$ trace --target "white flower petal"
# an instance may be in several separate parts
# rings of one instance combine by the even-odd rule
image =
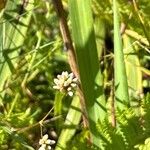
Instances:
[[[60,87],[58,86],[53,86],[53,89],[60,89]]]
[[[45,143],[51,145],[55,144],[55,141],[53,140],[48,139]]]
[[[65,87],[69,86],[70,83],[71,85],[72,79],[68,78],[64,83],[64,84]]]
[[[43,139],[40,139],[39,141],[39,145],[45,144],[44,143]]]
[[[66,77],[64,78],[68,77],[68,72],[66,71],[64,72],[62,72],[62,76]]]
[[[40,147],[46,148],[47,145],[46,144],[42,144],[42,146]]]
[[[72,80],[74,78],[74,74],[72,73],[70,73],[69,76]]]
[[[67,91],[71,91],[72,89],[73,88],[69,87],[68,86]]]
[[[70,84],[69,83],[65,81],[64,83],[64,87],[66,87]]]
[[[45,150],[45,148],[41,146],[38,150]]]
[[[73,96],[73,92],[71,91],[69,91],[68,94],[69,96]]]
[[[65,81],[64,79],[60,79],[59,81],[59,85],[63,85]]]
[[[56,85],[59,84],[59,80],[56,78],[55,77],[54,82]]]
[[[73,79],[69,78],[65,81],[69,84],[73,81],[71,80]]]
[[[72,87],[76,87],[78,85],[75,83],[71,83],[71,85]]]
[[[54,140],[50,140],[50,145],[52,145],[56,143]]]
[[[46,147],[49,149],[47,150],[51,150],[51,146]]]
[[[79,80],[76,78],[75,78],[71,81],[76,82]]]
[[[49,139],[44,143],[49,144],[50,144],[51,140]]]
[[[48,139],[48,134],[45,134],[42,139],[45,141]]]
[[[61,76],[62,75],[57,75],[58,80]]]

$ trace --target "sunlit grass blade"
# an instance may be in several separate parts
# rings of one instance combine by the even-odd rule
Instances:
[[[132,30],[130,30],[126,29],[125,32],[126,34],[133,38],[137,40],[137,42],[139,42],[147,46],[149,46],[149,43],[147,39],[138,33]]]
[[[1,19],[0,28],[0,52],[1,63],[0,64],[0,85],[1,99],[3,96],[4,92],[2,92],[4,87],[4,84],[13,71],[16,65],[16,59],[18,55],[19,51],[20,48],[23,44],[28,27],[31,16],[31,10],[32,10],[34,6],[33,4],[34,0],[31,0],[29,1],[27,6],[25,7],[26,6],[22,4],[24,9],[22,13],[26,13],[23,15],[24,14],[15,13],[15,10],[20,6],[21,0],[20,2],[19,0],[14,2],[10,1],[7,2],[5,10]],[[11,9],[12,11],[12,12],[10,11]]]
[[[67,144],[71,139],[75,133],[76,130],[81,118],[81,109],[79,97],[76,96],[74,97],[68,112],[64,126],[64,128],[63,128],[58,140],[57,145],[55,149],[56,150],[63,150],[67,148]]]
[[[115,85],[115,97],[117,104],[117,106],[121,109],[123,109],[125,105],[128,105],[129,103],[128,86],[126,72],[124,60],[123,48],[122,44],[122,40],[120,32],[120,22],[118,8],[117,1],[115,0],[113,0],[113,12],[114,30],[114,67]]]
[[[132,94],[137,92],[141,93],[142,91],[142,72],[140,66],[140,62],[138,57],[137,52],[134,48],[131,42],[131,40],[125,33],[123,36],[124,47],[125,59],[126,67],[128,82],[129,89],[133,92]]]
[[[79,72],[80,76],[82,91],[83,89],[83,94],[85,99],[85,103],[88,116],[89,124],[89,126],[91,133],[92,140],[95,145],[99,146],[99,138],[97,134],[96,127],[97,120],[99,119],[103,120],[105,116],[105,101],[103,93],[102,82],[102,76],[100,72],[100,67],[99,67],[97,51],[96,46],[95,37],[93,25],[93,21],[91,7],[91,1],[89,0],[69,0],[69,10],[71,22],[72,29],[73,39],[75,46],[77,56],[77,60],[79,68]]]
[[[142,72],[140,66],[140,62],[138,57],[137,52],[134,48],[131,42],[131,40],[125,33],[123,36],[124,49],[125,57],[126,70],[127,74],[128,82],[130,97],[130,104],[135,107],[135,111],[136,109],[138,114],[139,112],[139,101],[135,100],[136,97],[140,97],[141,93],[143,92],[142,83]]]

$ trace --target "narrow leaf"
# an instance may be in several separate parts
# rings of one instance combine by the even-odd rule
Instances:
[[[121,109],[123,109],[125,105],[128,105],[129,101],[128,88],[126,72],[125,67],[124,58],[122,42],[120,31],[120,24],[118,8],[117,1],[115,0],[113,0],[113,12],[114,30],[114,65],[115,87],[115,97],[117,104],[117,106]]]

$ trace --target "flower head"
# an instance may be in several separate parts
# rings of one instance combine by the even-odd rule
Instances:
[[[73,73],[71,73],[69,74],[66,70],[64,73],[63,71],[61,75],[57,75],[57,78],[54,79],[55,86],[54,84],[53,88],[59,90],[61,92],[67,92],[69,96],[73,96],[74,92],[74,90],[77,86],[78,79],[75,77]]]
[[[55,141],[53,140],[48,139],[48,134],[46,134],[42,137],[43,138],[39,140],[39,144],[40,146],[39,150],[51,150],[51,145],[55,144]]]

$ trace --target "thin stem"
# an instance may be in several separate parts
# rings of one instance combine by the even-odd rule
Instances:
[[[131,1],[133,2],[133,4],[135,11],[136,12],[141,24],[143,28],[144,33],[149,43],[150,46],[150,38],[149,33],[146,29],[144,20],[140,14],[138,8],[137,4],[135,0]]]
[[[52,0],[58,16],[59,18],[59,22],[60,28],[64,43],[68,51],[68,58],[71,69],[74,74],[78,77],[79,77],[78,72],[76,60],[76,56],[74,48],[72,44],[72,42],[69,30],[67,23],[66,17],[65,16],[65,12],[63,8],[62,1],[60,0]]]
[[[116,121],[115,108],[114,94],[114,87],[113,89],[114,85],[114,80],[112,79],[111,93],[111,112],[112,126],[115,127],[116,127]]]
[[[17,93],[12,103],[9,111],[7,117],[11,117],[10,116],[14,108],[17,101],[19,97],[19,93]]]
[[[51,121],[53,121],[61,117],[63,115],[60,115],[50,119],[51,120],[45,120],[52,111],[54,108],[50,109],[48,113],[38,122],[30,126],[19,129],[15,129],[13,130],[19,132],[17,133],[22,133],[30,129],[39,125],[40,125],[40,128],[42,131],[42,127],[43,125]],[[41,130],[41,135],[42,133],[42,132]]]

